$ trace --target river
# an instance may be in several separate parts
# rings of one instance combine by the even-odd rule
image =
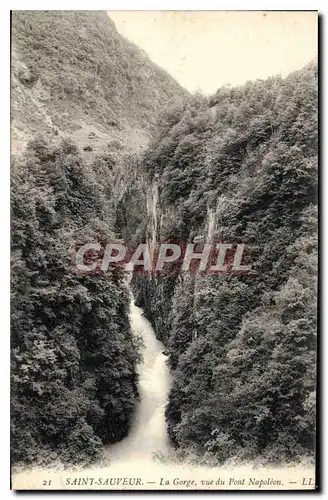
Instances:
[[[167,357],[163,354],[164,348],[163,344],[157,340],[153,329],[150,323],[143,315],[143,310],[135,305],[131,294],[130,309],[130,319],[133,335],[141,337],[144,344],[142,352],[142,361],[138,366],[139,383],[138,385],[140,397],[128,436],[120,442],[109,446],[106,451],[106,456],[112,461],[143,458],[151,458],[154,453],[166,456],[170,448],[164,414],[170,385],[170,378],[169,369],[166,363]]]

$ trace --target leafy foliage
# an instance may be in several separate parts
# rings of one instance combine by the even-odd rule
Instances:
[[[201,454],[211,453],[219,462],[236,455],[247,459],[261,455],[270,460],[290,460],[314,452],[315,412],[316,303],[317,225],[316,221],[317,141],[317,71],[313,64],[283,80],[277,77],[236,88],[222,88],[208,100],[197,95],[193,102],[167,113],[143,161],[143,169],[159,191],[158,219],[160,223],[160,239],[176,238],[191,242],[197,235],[223,242],[243,242],[248,249],[253,271],[251,276],[192,277],[177,273],[173,277],[135,278],[134,285],[138,299],[156,328],[157,334],[166,344],[173,373],[173,383],[166,412],[169,434],[178,447]],[[209,234],[209,213],[215,213],[214,234]]]
[[[102,241],[113,234],[108,222],[113,219],[103,186],[97,183],[94,169],[85,165],[73,144],[67,141],[56,147],[49,146],[44,140],[35,140],[29,146],[24,156],[13,163],[12,174],[12,412],[12,458],[14,463],[21,462],[27,463],[59,460],[70,463],[91,461],[101,452],[103,443],[110,443],[121,439],[127,434],[130,420],[138,396],[135,367],[139,355],[130,330],[128,314],[129,299],[122,272],[117,269],[109,275],[79,275],[75,273],[72,259],[76,243],[83,243],[86,236],[95,241]]]

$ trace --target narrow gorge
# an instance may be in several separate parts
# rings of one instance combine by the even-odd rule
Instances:
[[[132,461],[137,476],[144,460],[165,467],[168,475],[173,477],[173,467],[219,466],[232,459],[238,463],[291,464],[313,458],[315,452],[317,291],[317,63],[312,63],[284,79],[278,76],[235,87],[221,87],[214,95],[190,94],[136,46],[120,35],[106,13],[77,11],[18,11],[13,14],[12,96],[12,163],[11,186],[12,234],[11,362],[12,384],[12,462],[15,468],[60,466],[109,467],[119,471]],[[80,246],[90,242],[106,243],[116,240],[133,249],[140,243],[180,242],[201,245],[213,242],[244,244],[252,271],[251,275],[191,273],[182,271],[174,261],[155,274],[140,273],[114,265],[105,274],[97,269],[87,274],[75,272],[73,257]]]

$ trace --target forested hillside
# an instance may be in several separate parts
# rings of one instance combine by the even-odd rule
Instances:
[[[12,265],[11,269],[12,409],[12,464],[84,463],[93,461],[101,453],[104,444],[118,441],[127,435],[138,397],[136,365],[140,357],[138,340],[133,339],[129,322],[129,295],[122,271],[118,270],[101,275],[76,275],[74,264],[74,253],[79,244],[92,241],[106,241],[124,234],[125,225],[131,234],[140,220],[127,222],[120,210],[122,197],[138,205],[141,194],[137,180],[138,155],[151,136],[159,111],[171,99],[184,98],[188,94],[167,73],[152,63],[146,54],[118,34],[114,25],[105,12],[61,11],[15,11],[12,20],[12,102],[11,245]]]
[[[114,442],[127,435],[130,420],[137,398],[135,365],[138,359],[138,346],[132,339],[128,315],[129,300],[122,271],[116,270],[107,276],[93,275],[79,276],[74,273],[73,260],[75,246],[86,241],[109,238],[113,235],[110,224],[111,216],[103,187],[96,182],[94,169],[87,168],[74,145],[66,141],[54,148],[41,141],[33,141],[20,159],[15,161],[12,167],[12,364],[12,457],[14,462],[54,462],[58,460],[71,463],[91,461],[101,452],[103,443]]]
[[[165,269],[156,277],[135,277],[134,287],[137,303],[143,307],[155,328],[158,336],[167,346],[173,378],[166,415],[170,437],[179,449],[203,456],[208,454],[220,461],[233,457],[248,459],[260,456],[268,460],[290,461],[313,453],[315,444],[316,327],[317,251],[317,71],[315,63],[283,79],[276,77],[235,88],[225,87],[209,98],[195,96],[192,103],[179,105],[167,112],[160,123],[157,135],[150,144],[142,165],[154,195],[149,197],[149,220],[147,232],[160,241],[193,241],[196,236],[204,240],[246,244],[253,272],[246,276],[191,276],[170,265],[169,274]]]

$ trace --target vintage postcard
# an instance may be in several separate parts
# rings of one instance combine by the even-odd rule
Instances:
[[[11,476],[13,490],[222,490],[318,490],[317,402],[318,132],[318,13],[314,11],[70,11],[14,10],[11,16]]]

